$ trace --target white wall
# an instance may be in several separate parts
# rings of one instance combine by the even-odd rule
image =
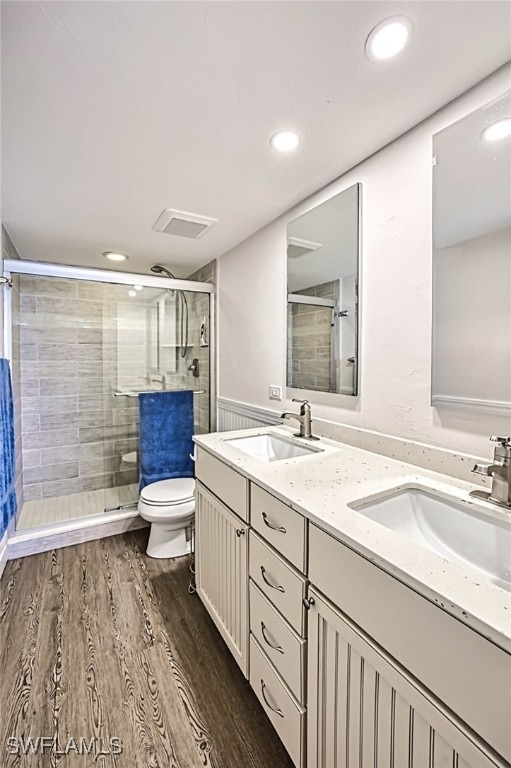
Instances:
[[[435,396],[457,397],[511,403],[511,228],[509,228],[435,251],[434,305],[433,392]]]
[[[220,259],[219,307],[219,396],[262,407],[276,407],[268,398],[268,384],[285,385],[286,311],[286,223],[356,182],[362,182],[361,393],[358,398],[322,393],[310,393],[314,416],[481,456],[490,455],[491,447],[486,437],[492,433],[511,433],[511,419],[494,413],[461,409],[431,407],[432,187],[431,159],[433,134],[504,92],[509,86],[511,67],[505,68],[383,150],[242,243]],[[288,395],[303,396],[303,391],[288,390]],[[306,136],[302,151],[306,152]]]

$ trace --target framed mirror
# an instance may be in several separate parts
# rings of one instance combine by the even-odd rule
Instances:
[[[432,364],[432,404],[511,410],[511,90],[499,98],[441,131],[433,137],[433,309]]]
[[[361,184],[356,184],[289,223],[287,230],[287,387],[336,393],[357,396],[359,383],[358,348],[358,302],[360,237],[359,226]]]

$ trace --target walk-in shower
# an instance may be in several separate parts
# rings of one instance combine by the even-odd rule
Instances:
[[[211,349],[214,293],[213,284],[165,277],[80,268],[13,260],[5,262],[4,272],[13,282],[13,289],[5,288],[6,351],[19,374],[21,386],[18,427],[21,432],[22,459],[17,530],[58,523],[119,509],[121,513],[134,515],[138,492],[138,395],[141,391],[190,389],[194,390],[195,432],[214,430],[214,379],[212,372],[215,351]],[[158,273],[172,275],[166,268],[160,267]],[[208,325],[207,341],[203,331],[204,324]]]

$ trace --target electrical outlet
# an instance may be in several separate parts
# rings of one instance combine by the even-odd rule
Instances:
[[[280,386],[276,385],[270,385],[269,388],[269,399],[272,400],[276,400],[281,401],[282,399],[282,389]]]

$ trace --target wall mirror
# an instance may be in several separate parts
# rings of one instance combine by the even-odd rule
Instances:
[[[358,394],[358,313],[360,184],[356,184],[288,224],[287,231],[287,383],[288,387],[353,395]]]
[[[499,98],[433,136],[433,297],[432,404],[511,409],[511,90]]]

